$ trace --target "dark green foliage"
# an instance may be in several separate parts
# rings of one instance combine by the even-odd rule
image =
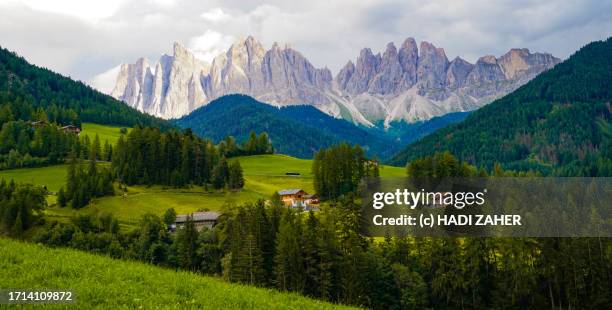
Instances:
[[[164,223],[169,226],[170,225],[176,220],[176,210],[175,212],[174,208],[169,208],[164,212],[163,219]]]
[[[87,164],[87,169],[83,169],[81,162],[77,158],[74,151],[71,153],[66,182],[66,192],[61,188],[62,198],[58,197],[58,203],[65,205],[69,203],[72,208],[77,209],[81,208],[87,205],[92,198],[105,196],[114,194],[113,182],[114,178],[111,170],[107,168],[98,168],[95,160],[96,156],[96,151],[94,147],[89,153],[90,157]]]
[[[57,126],[53,124],[42,124],[34,126],[30,122],[19,120],[10,120],[3,123],[0,122],[1,127],[0,132],[0,169],[6,169],[26,167],[32,167],[53,164],[62,163],[70,150],[77,144],[78,139],[77,135],[65,133]]]
[[[191,270],[199,269],[200,265],[199,258],[197,251],[197,244],[198,232],[196,231],[195,224],[189,216],[183,227],[177,229],[175,240],[173,244],[174,252],[176,256],[176,262],[178,266],[184,269]]]
[[[612,37],[605,41],[588,44],[565,61],[539,76],[514,92],[474,112],[462,122],[440,130],[405,149],[390,160],[392,164],[402,165],[411,160],[447,150],[476,166],[492,169],[495,163],[500,163],[504,169],[519,170],[536,170],[542,173],[567,176],[609,176],[612,171],[612,128],[610,124],[612,95]]]
[[[244,187],[245,182],[242,169],[238,160],[233,160],[229,165],[228,178],[227,182],[230,189],[235,190],[240,189]]]
[[[439,178],[448,177],[463,177],[476,176],[477,174],[476,168],[464,162],[461,162],[448,152],[438,153],[433,156],[429,156],[424,158],[413,160],[407,166],[407,176],[418,178],[429,177]]]
[[[234,136],[240,143],[248,141],[252,131],[259,132],[267,132],[276,152],[303,158],[311,158],[317,150],[345,141],[362,145],[368,154],[383,157],[393,154],[398,149],[393,139],[380,130],[370,130],[356,126],[344,120],[334,118],[311,106],[293,106],[278,108],[257,101],[249,96],[241,95],[228,95],[215,100],[184,117],[175,121],[178,126],[185,128],[191,128],[199,135],[211,138],[214,142],[221,142],[226,136]]]
[[[119,179],[126,184],[160,184],[180,187],[190,184],[205,184],[210,182],[213,168],[219,160],[215,146],[209,141],[198,138],[189,131],[182,133],[174,131],[163,133],[158,128],[135,126],[126,137],[120,137],[113,152],[112,165]]]
[[[274,150],[266,132],[262,132],[258,137],[255,132],[251,131],[249,135],[249,139],[245,142],[241,152],[235,155],[248,155],[269,154],[273,154]]]
[[[313,160],[312,169],[315,189],[322,199],[335,199],[350,192],[355,192],[362,178],[367,177],[378,177],[378,162],[367,159],[363,151],[359,145],[352,147],[344,143],[317,152]]]
[[[32,113],[27,110],[43,108],[44,112],[38,115],[46,114],[50,122],[60,124],[73,124],[79,126],[81,122],[92,122],[102,124],[133,126],[137,124],[149,125],[166,129],[172,127],[168,122],[142,113],[107,95],[101,93],[82,83],[63,76],[46,69],[29,64],[26,60],[5,49],[0,48],[0,122],[8,115],[12,115],[14,119],[29,120],[40,120],[31,117]],[[7,110],[4,105],[8,102],[21,107]]]
[[[43,188],[34,186],[27,184],[16,184],[12,181],[8,183],[3,179],[0,183],[0,232],[8,234],[17,237],[21,237],[23,232],[32,227],[41,215],[41,211],[46,205],[45,196],[46,192]]]
[[[264,209],[263,201],[259,201],[256,205],[249,204],[238,208],[233,216],[229,217],[224,227],[222,245],[226,253],[222,261],[223,272],[224,278],[230,281],[248,283],[254,285],[265,285],[269,283],[270,271],[264,264],[270,263],[269,257],[273,254],[274,239],[270,240],[269,238],[274,236],[274,227],[269,225],[269,218]]]
[[[144,261],[152,263],[161,264],[170,260],[169,256],[170,238],[168,234],[166,226],[160,218],[151,214],[144,215],[139,224],[139,228],[136,232],[134,237],[135,241],[132,245],[131,253],[128,254]],[[176,261],[176,256],[173,257]]]
[[[389,127],[386,131],[387,134],[393,137],[402,145],[407,145],[424,137],[434,132],[439,129],[449,126],[449,125],[463,121],[471,112],[455,112],[435,117],[425,121],[420,121],[413,123],[407,123],[404,121],[395,121],[390,123]],[[382,129],[384,125],[384,121],[375,124]]]
[[[214,167],[212,171],[212,184],[215,189],[220,189],[224,187],[227,182],[229,178],[229,167],[227,163],[227,161],[223,156],[217,163]]]
[[[285,291],[287,290],[301,292],[305,289],[306,281],[304,259],[301,252],[302,236],[302,221],[301,216],[292,211],[287,211],[281,219],[278,235],[276,241],[276,253],[274,258],[276,281],[276,287],[281,290]]]
[[[58,206],[64,207],[66,206],[68,201],[63,187],[58,191],[57,196],[57,203],[60,205]]]
[[[35,237],[35,241],[58,246],[67,246],[129,259],[137,259],[156,264],[215,275],[222,274],[229,281],[298,292],[317,298],[375,309],[528,309],[569,308],[604,309],[610,304],[610,286],[612,266],[610,238],[409,238],[389,238],[375,242],[358,235],[360,207],[351,195],[347,195],[331,208],[307,214],[272,205],[266,206],[263,201],[228,210],[215,228],[197,233],[190,223],[173,235],[169,234],[161,218],[153,215],[144,215],[136,230],[128,233],[119,232],[116,220],[107,215],[77,217],[67,224],[51,223]]]

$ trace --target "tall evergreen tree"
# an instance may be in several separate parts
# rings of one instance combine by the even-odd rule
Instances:
[[[276,243],[275,267],[276,281],[276,285],[278,289],[286,291],[292,291],[301,292],[304,290],[305,282],[303,259],[301,251],[301,234],[302,230],[301,219],[299,215],[292,212],[287,212],[281,221]]]

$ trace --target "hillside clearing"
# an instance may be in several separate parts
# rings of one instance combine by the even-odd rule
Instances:
[[[51,218],[63,221],[78,214],[94,214],[104,212],[111,213],[119,219],[123,225],[134,226],[143,214],[150,213],[160,215],[170,208],[174,208],[178,214],[185,214],[200,210],[224,210],[227,206],[249,202],[254,202],[258,199],[268,199],[276,190],[292,188],[300,188],[310,193],[314,191],[311,169],[312,161],[292,157],[284,155],[258,155],[238,157],[244,172],[245,186],[242,190],[235,192],[223,192],[196,186],[178,189],[159,186],[130,186],[125,196],[120,192],[115,196],[109,196],[95,199],[87,206],[78,210],[53,206],[45,210],[46,215]],[[53,193],[57,192],[65,183],[67,170],[67,164],[47,167],[19,169],[0,171],[0,178],[8,180],[13,179],[17,182],[44,185]],[[380,170],[382,177],[400,177],[405,175],[405,168],[382,166]],[[48,201],[51,206],[55,203],[55,195],[49,195]],[[299,173],[299,176],[285,176],[287,172]]]
[[[88,136],[92,142],[96,134],[99,136],[100,141],[101,145],[104,145],[105,141],[114,146],[121,135],[120,131],[122,127],[103,125],[91,123],[83,123],[81,127],[82,127],[81,137]],[[125,127],[129,133],[130,128]]]

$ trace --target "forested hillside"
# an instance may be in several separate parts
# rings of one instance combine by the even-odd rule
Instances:
[[[131,126],[138,124],[149,125],[164,128],[170,127],[168,122],[142,113],[109,96],[103,94],[82,83],[40,67],[28,63],[25,59],[6,49],[0,47],[0,120],[15,118],[14,119],[28,120],[32,119],[30,111],[42,108],[46,113],[49,120],[65,125],[70,124],[78,125],[82,122]],[[8,104],[13,108],[7,108]]]
[[[470,163],[490,169],[497,161],[506,169],[525,170],[536,170],[546,174],[580,176],[612,176],[612,126],[610,122],[612,110],[612,37],[604,41],[593,42],[582,48],[568,59],[554,68],[542,74],[516,91],[471,114],[465,121],[440,130],[411,145],[394,157],[390,162],[394,164],[403,165],[410,160],[447,150]]]
[[[321,149],[343,141],[361,145],[368,155],[375,155],[382,158],[390,155],[398,149],[390,138],[381,133],[375,132],[358,127],[346,121],[332,117],[311,106],[293,106],[278,108],[262,103],[248,96],[242,95],[228,95],[218,99],[182,118],[175,121],[178,126],[185,128],[191,128],[196,133],[217,142],[228,136],[234,136],[238,142],[245,141],[249,136],[250,131],[261,132],[267,132],[274,146],[276,152],[304,158],[312,158],[315,152]]]

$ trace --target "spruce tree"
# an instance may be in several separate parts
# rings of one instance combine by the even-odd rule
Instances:
[[[245,186],[244,185],[245,181],[244,182],[243,172],[239,161],[238,160],[234,160],[229,164],[228,173],[228,188],[236,190],[236,189],[240,189]]]
[[[102,159],[101,154],[102,156],[101,145],[100,140],[98,134],[96,134],[92,145],[92,152],[96,153],[93,156],[95,160],[99,160]],[[92,157],[90,154],[90,158]]]
[[[58,204],[62,207],[65,207],[67,203],[67,200],[65,192],[63,187],[61,187],[58,192],[57,196],[57,200]]]
[[[67,176],[66,185],[66,196],[67,200],[72,200],[76,194],[77,188],[79,184],[79,180],[77,179],[77,175],[79,167],[78,164],[77,155],[74,149],[70,154]]]
[[[301,292],[304,290],[305,282],[303,259],[301,248],[301,220],[298,215],[292,212],[287,212],[281,221],[276,243],[275,268],[276,280],[276,285],[278,289],[285,291],[290,291]]]
[[[199,267],[199,263],[197,253],[197,245],[198,233],[196,229],[195,224],[189,216],[183,227],[178,230],[174,244],[178,265],[182,268],[194,271]]]
[[[229,169],[226,158],[221,158],[217,164],[213,169],[212,174],[212,182],[213,186],[215,189],[219,189],[223,188],[226,184],[228,180],[229,174]]]

